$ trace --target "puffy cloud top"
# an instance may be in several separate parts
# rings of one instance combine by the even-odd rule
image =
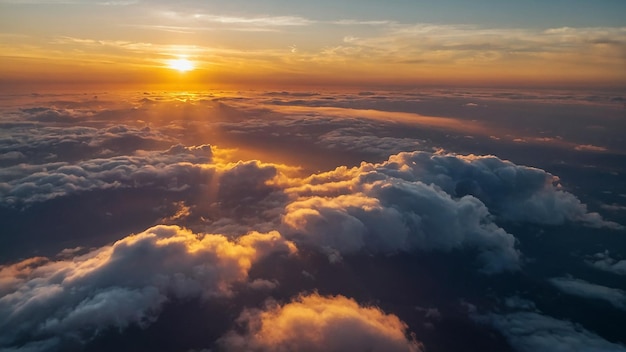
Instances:
[[[568,221],[579,221],[589,226],[618,228],[622,225],[603,220],[598,213],[589,213],[585,205],[573,195],[561,189],[557,178],[543,170],[514,164],[492,156],[464,156],[416,151],[400,153],[379,164],[365,163],[353,168],[339,167],[332,171],[313,175],[305,179],[293,181],[286,191],[294,200],[286,206],[283,218],[284,233],[297,241],[337,250],[343,253],[350,253],[362,250],[387,253],[417,249],[450,251],[454,249],[469,248],[476,250],[483,265],[482,270],[488,273],[518,269],[520,256],[515,247],[515,237],[496,225],[494,219],[522,221],[544,224],[558,224]]]
[[[472,195],[478,198],[489,208],[492,213],[507,220],[534,222],[544,224],[561,224],[566,221],[580,221],[595,227],[603,226],[614,227],[619,225],[605,221],[596,213],[589,213],[585,205],[573,195],[563,190],[558,182],[559,178],[537,168],[517,165],[494,156],[457,155],[421,152],[410,152],[391,156],[387,162],[376,165],[370,165],[368,169],[376,172],[410,181],[419,181],[429,184],[435,184],[447,193],[456,197]]]
[[[108,326],[125,327],[131,324],[145,325],[151,322],[164,302],[170,298],[179,298],[200,296],[208,298],[217,295],[229,295],[231,283],[244,280],[253,262],[272,253],[290,253],[296,250],[294,245],[283,239],[277,231],[265,234],[253,232],[232,241],[221,235],[207,234],[196,234],[176,226],[166,226],[161,225],[149,229],[141,233],[123,238],[115,243],[66,260],[50,260],[46,258],[34,258],[15,264],[0,267],[0,347],[11,346],[20,335],[41,338],[52,334],[63,336],[78,331],[95,331]]]
[[[382,351],[388,352],[395,351],[415,352],[421,351],[421,344],[411,338],[407,338],[407,325],[394,315],[386,314],[377,307],[363,307],[353,300],[342,296],[328,297],[313,294],[299,297],[291,302],[281,306],[276,304],[264,311],[247,310],[238,319],[247,326],[248,330],[244,335],[232,332],[221,339],[222,345],[230,350],[267,351]]]
[[[300,194],[321,194],[326,195],[345,194],[358,188],[359,184],[372,183],[376,181],[401,180],[412,183],[419,182],[435,186],[452,197],[459,198],[468,195],[474,196],[484,203],[491,213],[505,220],[524,221],[546,224],[561,224],[566,221],[580,221],[590,226],[620,228],[620,225],[603,220],[598,213],[589,213],[586,206],[572,194],[562,189],[558,182],[559,178],[541,169],[518,165],[493,156],[457,155],[416,151],[404,152],[390,156],[388,160],[380,164],[363,163],[357,168],[340,167],[330,172],[313,175],[306,180],[305,185],[293,189]]]

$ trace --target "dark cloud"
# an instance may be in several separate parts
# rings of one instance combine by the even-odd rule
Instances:
[[[10,151],[0,155],[0,161],[16,161],[25,159],[26,157],[22,152],[16,151]]]
[[[619,260],[611,257],[609,251],[604,251],[606,252],[601,252],[594,255],[588,261],[589,264],[598,269],[614,273],[620,275],[626,275],[626,259]]]
[[[609,303],[618,309],[626,310],[626,293],[622,290],[595,284],[579,279],[564,277],[550,279],[549,282],[563,292],[568,294],[586,298],[603,300]]]
[[[138,150],[158,150],[173,144],[175,140],[154,129],[147,127],[138,127],[120,124],[104,128],[84,126],[68,126],[64,127],[52,126],[40,126],[14,127],[7,130],[11,133],[5,136],[0,136],[0,152],[11,153],[20,153],[25,156],[29,163],[43,163],[54,160],[74,162],[101,156],[126,155],[131,154]],[[13,165],[26,160],[16,159]]]
[[[490,314],[478,317],[477,320],[492,326],[504,334],[514,348],[519,352],[552,351],[558,352],[583,351],[611,352],[626,351],[625,346],[607,341],[596,334],[570,321],[557,319],[535,312],[516,312],[508,314]]]

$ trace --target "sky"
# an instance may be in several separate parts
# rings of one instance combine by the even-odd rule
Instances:
[[[583,1],[453,1],[323,1],[314,3],[302,1],[176,1],[21,1],[5,0],[0,2],[1,73],[3,86],[32,83],[108,83],[112,86],[139,84],[172,85],[181,78],[185,84],[242,85],[351,85],[421,86],[426,85],[588,87],[623,87],[625,82],[625,4],[619,0]],[[196,69],[181,77],[167,67],[167,61],[182,56],[194,62]]]
[[[113,351],[187,352],[226,351],[535,352],[539,351],[626,352],[626,73],[626,4],[622,1],[337,1],[74,1],[0,0],[0,352]]]

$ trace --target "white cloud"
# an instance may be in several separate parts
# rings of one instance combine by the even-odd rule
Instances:
[[[0,171],[0,193],[5,204],[25,204],[44,201],[69,194],[96,189],[106,189],[136,187],[159,187],[173,191],[184,190],[196,185],[202,180],[206,180],[214,170],[204,170],[200,164],[211,162],[212,152],[210,146],[186,147],[177,145],[164,152],[143,152],[136,155],[86,160],[73,164],[65,162],[50,163],[41,165],[22,164],[6,168]]]
[[[364,250],[369,252],[389,254],[400,251],[411,251],[416,249],[449,251],[461,248],[477,249],[484,271],[489,273],[517,269],[519,264],[519,254],[515,248],[515,238],[489,221],[488,211],[478,199],[470,196],[455,200],[445,193],[431,186],[419,182],[411,183],[400,180],[384,180],[355,186],[365,188],[365,195],[355,188],[355,194],[332,197],[308,197],[287,205],[283,222],[288,229],[284,233],[298,242],[314,244],[320,247],[331,247],[343,253],[352,253]]]
[[[560,225],[566,221],[579,221],[590,226],[620,228],[617,224],[605,221],[597,213],[588,213],[586,207],[576,197],[560,188],[557,178],[540,169],[516,165],[493,156],[463,156],[422,152],[393,154],[386,162],[378,164],[365,163],[353,168],[341,167],[329,172],[312,175],[304,180],[292,180],[286,191],[294,200],[285,207],[283,219],[284,233],[295,240],[325,248],[329,247],[344,253],[362,251],[389,253],[419,249],[448,251],[461,248],[476,250],[486,273],[519,268],[519,254],[515,247],[515,238],[494,224],[494,214],[498,219]]]
[[[245,334],[231,332],[222,338],[220,342],[222,346],[230,350],[265,351],[382,351],[388,352],[395,351],[417,352],[422,350],[421,344],[407,336],[407,325],[394,315],[386,314],[377,307],[362,307],[354,300],[341,296],[326,297],[315,294],[298,297],[285,305],[271,304],[265,311],[245,310],[239,318],[240,323],[248,328]]]
[[[233,283],[247,280],[248,272],[255,261],[273,253],[292,253],[296,250],[294,245],[283,239],[277,231],[265,234],[253,232],[230,241],[222,235],[194,233],[176,226],[161,226],[148,229],[141,233],[123,238],[112,245],[95,249],[83,255],[55,261],[44,258],[32,258],[15,264],[0,266],[0,347],[13,347],[19,336],[29,336],[32,340],[52,334],[63,337],[71,336],[82,330],[88,335],[106,327],[117,327],[121,329],[131,324],[149,325],[157,315],[164,302],[172,298],[201,297],[207,298],[231,294],[230,288]]]
[[[223,16],[216,15],[196,14],[194,18],[211,22],[215,22],[219,23],[228,24],[268,26],[302,26],[309,25],[316,22],[305,18],[296,16],[282,16],[250,17],[245,17]]]
[[[579,221],[589,226],[600,227],[621,228],[618,224],[605,221],[596,213],[589,213],[586,206],[579,201],[575,196],[561,188],[558,177],[552,175],[541,169],[517,165],[494,156],[479,156],[471,155],[465,156],[450,154],[435,154],[424,152],[411,152],[391,156],[387,162],[374,167],[375,171],[409,181],[418,180],[425,183],[433,183],[446,192],[456,197],[460,197],[467,194],[475,196],[483,202],[493,214],[505,220],[524,221],[545,224],[561,224],[567,221]]]

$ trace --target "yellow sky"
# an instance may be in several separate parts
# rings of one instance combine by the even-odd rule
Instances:
[[[8,1],[0,2],[2,24],[0,28],[0,81],[5,87],[20,84],[56,84],[137,85],[148,84],[179,85],[305,86],[310,85],[418,85],[422,84],[477,85],[626,86],[626,27],[615,26],[571,27],[551,27],[462,24],[437,24],[402,22],[385,19],[392,14],[380,14],[380,20],[330,19],[319,20],[300,15],[269,15],[265,12],[248,12],[221,14],[192,7],[181,7],[175,10],[142,4],[143,13],[135,2],[107,2],[93,8],[79,1],[68,3],[49,1],[44,4],[21,5]],[[194,70],[182,74],[168,67],[168,62],[184,56],[194,63]]]

